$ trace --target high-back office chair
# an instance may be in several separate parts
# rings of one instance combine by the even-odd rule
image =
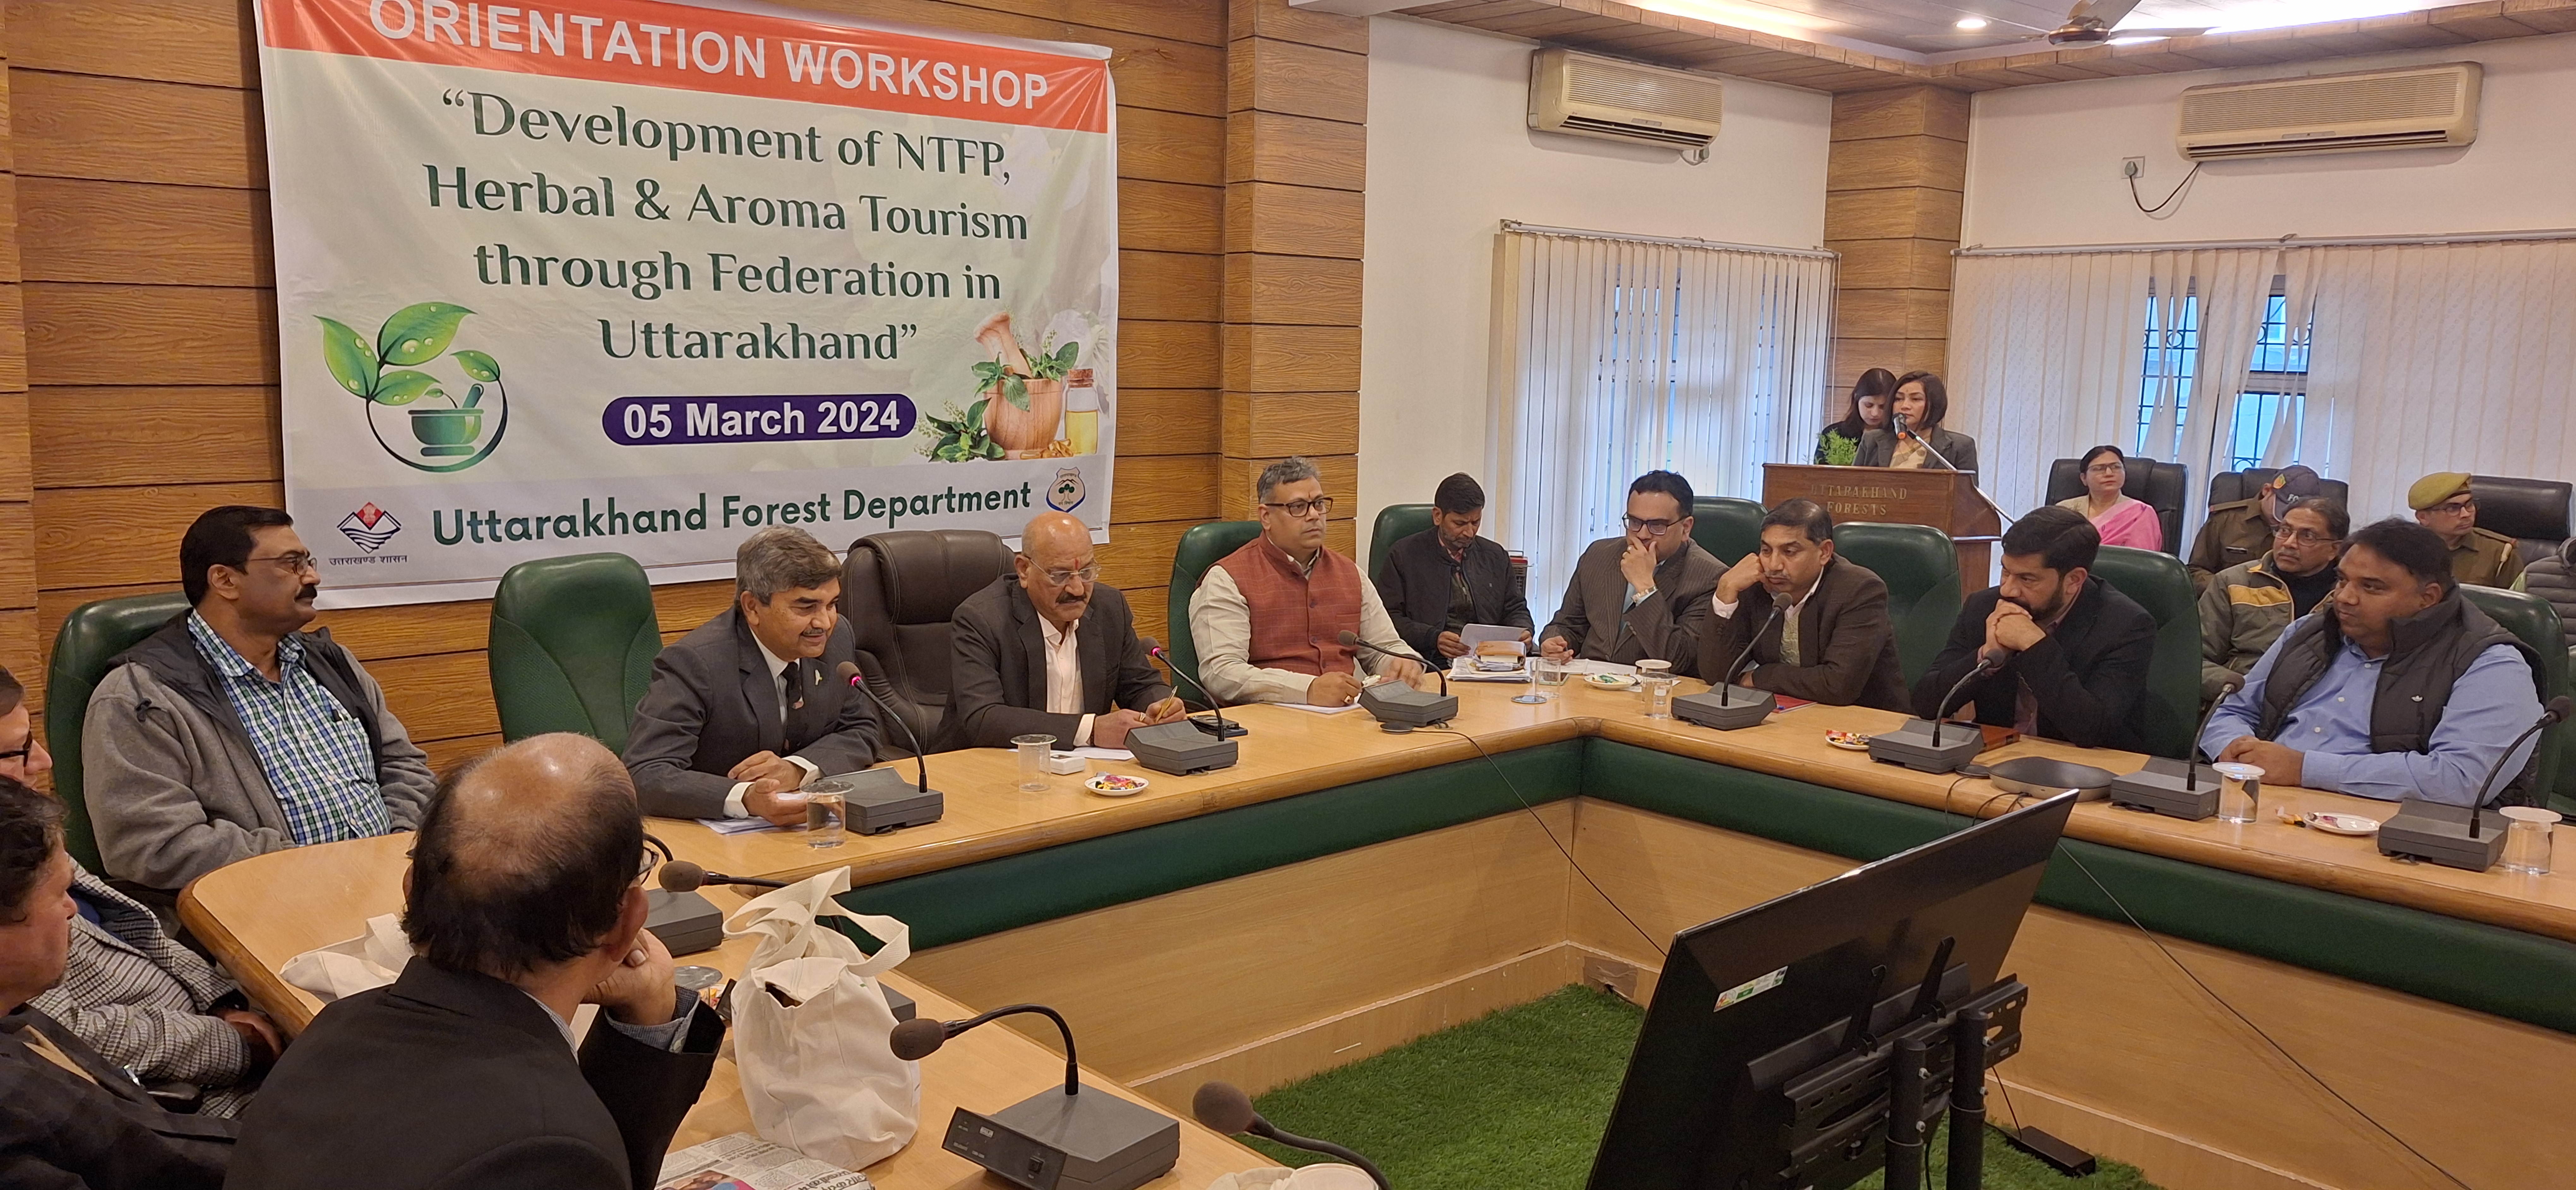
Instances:
[[[2277,468],[2249,468],[2242,471],[2222,472],[2212,477],[2209,490],[2209,504],[2216,505],[2250,499],[2279,473]],[[2319,495],[2330,497],[2350,507],[2349,485],[2345,481],[2319,478]]]
[[[841,613],[852,621],[859,651],[876,664],[867,674],[872,689],[887,700],[927,748],[940,729],[950,693],[950,620],[961,601],[1014,570],[1012,552],[997,535],[977,529],[891,530],[854,541],[844,561]],[[911,755],[910,737],[889,727],[879,741],[879,759]]]
[[[1766,513],[1762,505],[1752,500],[1729,497],[1696,497],[1693,502],[1693,541],[1728,567],[1759,548],[1761,522]]]
[[[2538,596],[2496,588],[2464,585],[2459,588],[2470,601],[2529,646],[2541,657],[2541,700],[2571,692],[2569,660],[2562,623],[2553,605]],[[2524,800],[2530,804],[2547,805],[2561,775],[2569,737],[2576,734],[2564,723],[2543,730],[2535,756],[2537,764],[2531,791]]]
[[[623,752],[634,711],[647,687],[662,640],[649,581],[639,563],[622,553],[577,554],[513,565],[501,578],[492,603],[488,634],[488,665],[492,693],[507,742],[549,732],[573,732],[594,737],[612,751]]]
[[[2570,535],[2570,500],[2576,486],[2564,481],[2477,475],[2471,475],[2471,490],[2477,504],[2476,527],[2517,539],[2519,556],[2527,563],[2555,552]]]
[[[1875,572],[1888,586],[1890,619],[1904,677],[1909,688],[1926,672],[1946,641],[1958,615],[1962,600],[1955,543],[1939,530],[1922,525],[1851,522],[1836,525],[1833,532],[1838,557]]]
[[[1431,528],[1433,524],[1433,506],[1429,504],[1396,504],[1383,507],[1376,517],[1372,531],[1365,573],[1374,582],[1382,572],[1388,552],[1396,541]]]
[[[173,591],[95,601],[74,609],[58,630],[47,674],[44,698],[47,748],[54,758],[51,782],[64,808],[65,845],[71,856],[94,874],[104,870],[86,807],[82,754],[82,732],[86,712],[97,683],[105,677],[114,659],[190,608],[183,594]]]
[[[2201,661],[2197,595],[2183,564],[2170,554],[2115,546],[2102,546],[2092,573],[2144,608],[2158,625],[2145,693],[2140,706],[2141,734],[2147,753],[2174,758],[2184,758],[2192,746],[2192,732],[2198,720]]]
[[[2188,492],[2188,467],[2147,458],[2126,458],[2122,494],[2147,504],[2157,512],[2165,553],[2180,556],[2184,529],[2182,519]],[[2052,504],[2086,494],[2078,459],[2060,458],[2051,464],[2044,502]]]
[[[1176,548],[1168,589],[1168,657],[1181,676],[1175,689],[1193,703],[1205,702],[1206,695],[1196,687],[1201,669],[1189,625],[1189,605],[1202,576],[1217,562],[1261,534],[1259,521],[1223,521],[1198,524],[1185,531]]]

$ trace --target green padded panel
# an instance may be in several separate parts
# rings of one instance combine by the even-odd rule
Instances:
[[[1697,497],[1693,502],[1693,540],[1722,563],[1729,566],[1759,549],[1761,520],[1766,514],[1765,509],[1756,501],[1730,497]]]
[[[1518,810],[1523,796],[1532,804],[1569,797],[1580,787],[1584,741],[1572,740],[1504,753],[1493,758],[1510,780],[1507,786],[1482,760],[1449,764],[862,887],[838,898],[856,911],[898,917],[910,926],[913,947],[920,950],[1214,882]]]
[[[51,782],[65,809],[65,843],[71,856],[94,874],[103,870],[86,807],[81,738],[86,711],[97,684],[106,674],[112,660],[190,608],[180,592],[164,592],[91,602],[75,609],[59,628],[47,674],[44,700],[46,743],[54,761]]]
[[[1366,573],[1373,583],[1383,569],[1387,552],[1396,541],[1433,527],[1433,506],[1429,504],[1398,504],[1383,507],[1376,518],[1372,533]]]
[[[1197,700],[1205,694],[1186,689],[1198,681],[1199,665],[1189,627],[1189,606],[1201,576],[1213,565],[1260,534],[1258,521],[1226,521],[1200,524],[1186,530],[1177,545],[1168,590],[1168,654],[1171,662],[1185,678],[1180,685]]]
[[[634,711],[644,693],[662,642],[649,580],[637,561],[621,553],[594,553],[531,561],[512,566],[500,580],[491,609],[488,643],[489,680],[506,741],[552,732],[571,732],[591,736],[613,751],[623,752]]]
[[[1957,618],[1961,604],[1960,580],[1955,544],[1941,530],[1919,525],[1852,522],[1835,525],[1833,535],[1838,555],[1876,573],[1888,585],[1891,618],[1905,682],[1909,688],[1929,669]]]
[[[2185,757],[2192,745],[2191,733],[2198,721],[2201,662],[2197,594],[2182,563],[2172,555],[2126,547],[2102,545],[2091,573],[2143,607],[2159,625],[2141,711],[2145,752],[2174,759]]]
[[[2037,900],[2054,908],[2125,923],[2120,905],[2149,929],[2564,1032],[2576,1032],[2576,1000],[2563,992],[2576,984],[2576,945],[2496,927],[2145,854],[2069,840],[2051,864]],[[1965,816],[1705,763],[1607,740],[1590,739],[1584,765],[1584,795],[1859,860],[1875,860],[1969,825]]]
[[[2460,589],[2464,596],[2528,645],[2541,659],[2540,687],[2542,700],[2571,692],[2569,662],[2562,622],[2554,606],[2540,596],[2498,588],[2464,585]],[[2563,724],[2544,729],[2536,755],[2539,760],[2533,788],[2540,791],[2554,790],[2560,776],[2563,750],[2572,731]],[[2542,804],[2548,800],[2545,794],[2533,800]]]
[[[2563,813],[2576,814],[2576,731],[2562,727],[2557,730],[2557,746],[2554,750],[2556,765],[2556,780],[2546,787],[2553,791],[2549,805]],[[2576,675],[2576,648],[2569,648],[2567,655],[2571,675]]]

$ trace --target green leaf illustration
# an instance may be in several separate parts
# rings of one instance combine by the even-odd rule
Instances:
[[[323,328],[323,348],[326,365],[337,382],[354,395],[367,398],[374,389],[379,366],[372,347],[350,327],[329,318],[316,316]]]
[[[500,368],[494,358],[484,352],[473,350],[459,350],[452,356],[467,375],[476,380],[488,383],[497,382],[500,378]]]
[[[377,337],[377,354],[385,363],[408,367],[430,362],[445,350],[453,338],[462,319],[473,311],[450,303],[427,302],[405,307],[386,320]]]
[[[1060,377],[1069,372],[1076,361],[1078,355],[1079,343],[1068,341],[1058,351],[1053,359],[1055,373]]]
[[[439,379],[426,373],[405,369],[384,374],[373,397],[377,403],[389,406],[407,405],[425,395],[439,391]]]
[[[1028,411],[1031,407],[1031,400],[1024,379],[1015,374],[1006,379],[1003,389],[1003,394],[1017,410]]]
[[[966,435],[979,438],[985,433],[985,415],[988,402],[980,399],[972,405],[967,412],[965,420]]]

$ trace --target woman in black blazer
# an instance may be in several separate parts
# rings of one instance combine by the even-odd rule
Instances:
[[[1901,441],[1892,428],[1870,429],[1862,435],[1854,460],[1856,466],[1901,467],[1978,471],[1975,439],[1943,428],[1948,406],[1946,388],[1939,376],[1926,371],[1915,371],[1898,378],[1893,412],[1903,419],[1914,442]]]

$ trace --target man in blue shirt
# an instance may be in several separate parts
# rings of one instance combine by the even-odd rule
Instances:
[[[2254,764],[2269,783],[2312,787],[2391,801],[2410,796],[2457,806],[2471,805],[2505,746],[2539,717],[2541,705],[2530,648],[2460,595],[2443,539],[2423,526],[2391,518],[2354,532],[2340,565],[2341,578],[2328,604],[2291,625],[2248,673],[2243,687],[2223,701],[2200,738],[2200,748],[2221,760]],[[2529,801],[2531,741],[2522,742],[2507,763],[2503,802]]]

